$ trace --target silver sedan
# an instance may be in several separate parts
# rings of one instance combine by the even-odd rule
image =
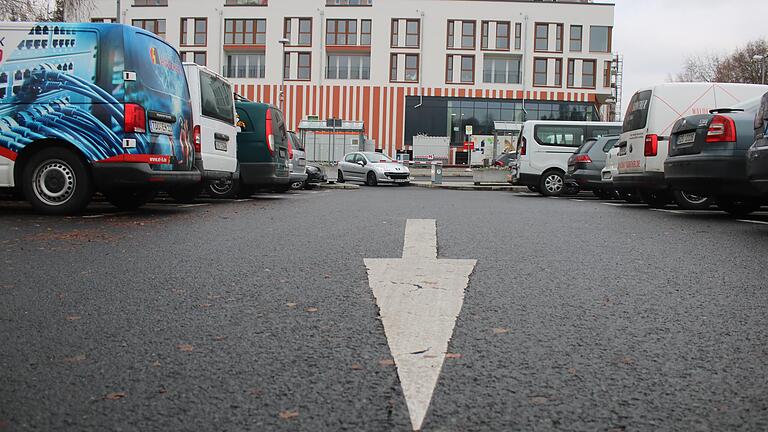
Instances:
[[[348,154],[339,162],[338,175],[338,182],[342,183],[346,181],[360,181],[369,186],[375,186],[381,183],[388,183],[402,185],[406,185],[410,184],[410,170],[405,166],[395,161],[383,154],[374,152],[354,152]]]

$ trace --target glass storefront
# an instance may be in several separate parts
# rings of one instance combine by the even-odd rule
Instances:
[[[528,120],[600,121],[599,115],[593,103],[583,102],[526,101],[524,110],[522,100],[424,97],[421,107],[415,108],[420,102],[420,97],[406,97],[405,145],[412,145],[413,136],[421,134],[432,136],[450,136],[452,146],[462,146],[465,138],[464,133],[466,125],[472,125],[474,135],[494,135],[494,121],[521,122]]]

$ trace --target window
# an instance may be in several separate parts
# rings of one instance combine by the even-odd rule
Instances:
[[[114,18],[91,18],[90,22],[93,23],[116,23],[118,19]]]
[[[615,145],[618,141],[618,139],[610,139],[612,140],[607,140],[603,148],[603,153],[608,153]]]
[[[519,51],[522,47],[522,24],[520,23],[516,23],[515,26],[515,49]]]
[[[563,25],[561,24],[556,24],[556,31],[555,52],[563,52]]]
[[[311,46],[312,42],[312,18],[301,18],[298,20],[299,28],[298,46]]]
[[[590,39],[589,43],[590,47],[590,52],[594,52],[607,53],[611,52],[611,46],[612,28],[604,26],[592,26],[590,29]]]
[[[447,38],[447,47],[450,48],[454,48],[454,43],[455,21],[450,20],[448,21]]]
[[[488,44],[489,32],[490,22],[484,20],[481,24],[481,49],[488,49]]]
[[[567,76],[567,86],[570,87],[575,87],[575,60],[573,59],[569,59],[567,65],[568,65]]]
[[[329,6],[372,6],[374,0],[326,0],[326,5]]]
[[[326,74],[326,79],[353,79],[370,80],[370,54],[365,54],[361,55],[357,54],[329,54],[328,58]]]
[[[595,80],[596,80],[596,60],[583,60],[582,65],[582,88],[595,88],[596,86]]]
[[[517,57],[485,56],[483,63],[483,83],[511,84],[520,84],[520,71],[521,59]]]
[[[284,56],[283,69],[284,67],[283,75],[284,79],[290,79],[290,65],[291,53],[285,53]]]
[[[576,26],[574,25],[570,27],[570,45],[569,50],[573,52],[582,52],[583,30],[582,26]]]
[[[472,21],[462,21],[462,28],[461,49],[475,49],[475,32],[476,22]]]
[[[292,19],[290,18],[285,18],[284,21],[284,25],[283,38],[289,41],[288,43],[290,44],[292,40]]]
[[[231,54],[227,56],[227,64],[225,68],[224,75],[228,78],[265,78],[265,55],[262,53],[257,53],[255,54]]]
[[[266,19],[225,19],[225,30],[224,45],[266,45]]]
[[[448,55],[446,61],[446,83],[454,82],[453,81],[454,70],[453,67],[453,55]]]
[[[549,60],[545,59],[538,58],[534,60],[534,86],[546,86],[548,81],[548,70],[547,72],[548,65],[548,61]]]
[[[155,34],[161,38],[165,40],[166,32],[166,21],[163,19],[139,19],[131,21],[133,26],[138,27]]]
[[[268,6],[268,0],[226,0],[225,3],[226,6]]]
[[[603,74],[603,86],[606,88],[611,88],[612,86],[612,62],[610,61],[605,61],[604,63]]]
[[[298,63],[297,80],[310,80],[311,76],[311,53],[298,53]]]
[[[133,6],[168,6],[168,0],[134,0]]]
[[[361,20],[361,28],[360,41],[360,45],[367,46],[371,46],[372,20]]]
[[[585,139],[585,126],[547,125],[536,125],[534,131],[534,137],[539,144],[545,146],[557,146],[577,148],[583,144]]]
[[[419,56],[415,54],[405,54],[405,82],[418,82],[419,78]]]
[[[535,51],[548,51],[549,45],[548,46],[549,38],[549,24],[541,24],[537,23],[535,26]]]
[[[186,51],[188,52],[181,52],[181,56],[184,62],[193,62],[199,65],[203,66],[207,66],[207,52],[192,52]]]
[[[622,131],[627,132],[633,131],[645,128],[647,121],[652,94],[651,90],[636,93],[632,98],[629,104]]]
[[[561,59],[555,59],[554,70],[554,86],[559,87],[563,86],[562,85],[562,72],[563,60]]]
[[[510,46],[510,22],[497,22],[496,29],[496,50],[509,50]]]
[[[460,56],[461,61],[460,82],[463,83],[474,83],[474,56]]]
[[[207,46],[207,18],[181,18],[181,40],[180,45],[185,46]],[[190,24],[194,35],[191,44],[189,42],[188,35]]]
[[[391,23],[391,47],[397,47],[399,43],[399,20],[397,19],[393,19]]]
[[[398,77],[398,66],[397,62],[398,58],[398,54],[391,54],[390,63],[390,81],[392,82],[396,82]]]
[[[420,20],[406,20],[406,32],[405,47],[420,47]]]
[[[357,45],[357,20],[330,19],[327,20],[326,43],[328,45]]]
[[[234,113],[234,103],[232,95],[232,89],[229,83],[215,76],[205,72],[200,72],[200,78],[201,100],[202,115],[208,117],[218,119],[234,125],[235,124]]]

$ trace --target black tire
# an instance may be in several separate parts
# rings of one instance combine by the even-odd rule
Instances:
[[[201,184],[195,184],[182,187],[171,189],[168,193],[176,202],[184,204],[189,204],[194,202],[203,190],[204,186]]]
[[[564,190],[563,193],[564,195],[573,196],[578,195],[580,191],[580,187],[577,185],[566,185]]]
[[[541,177],[538,188],[538,192],[545,196],[552,196],[557,197],[563,195],[566,188],[564,176],[562,172],[555,170],[545,172]]]
[[[673,193],[673,198],[679,207],[686,210],[707,210],[713,205],[713,199],[709,197],[705,197],[687,193],[683,191],[675,190]]]
[[[248,185],[248,186],[240,184],[239,187],[238,194],[237,192],[237,197],[241,199],[247,199],[254,195],[255,191],[255,187]]]
[[[642,199],[649,207],[658,209],[662,209],[671,203],[672,197],[670,193],[666,191],[644,190],[639,193]]]
[[[378,185],[378,180],[375,173],[371,171],[367,173],[366,180],[366,185],[369,186],[374,187]]]
[[[304,181],[302,189],[304,190],[308,190],[312,189],[312,187],[308,181]]]
[[[63,215],[80,213],[86,208],[93,196],[94,186],[87,163],[74,151],[61,147],[51,147],[34,154],[25,166],[22,176],[22,185],[25,197],[37,211],[50,215]]]
[[[749,198],[715,197],[715,203],[719,209],[735,217],[744,217],[760,209],[762,203],[761,199]]]
[[[136,210],[155,198],[157,194],[157,190],[151,189],[120,189],[106,192],[104,194],[108,202],[119,209],[124,210]]]
[[[301,190],[305,188],[305,183],[307,182],[302,182],[299,181],[291,183],[290,188],[293,190]]]
[[[396,184],[400,187],[405,187],[410,186],[410,182],[404,182],[402,183],[398,183]]]
[[[291,184],[286,184],[288,185],[283,185],[273,188],[273,192],[278,193],[287,193],[290,189],[291,191]]]
[[[635,191],[617,191],[619,199],[623,200],[628,203],[633,204],[639,204],[643,202],[641,195]]]
[[[527,187],[530,192],[538,193],[539,190],[537,186],[527,186]]]
[[[344,175],[343,174],[342,170],[338,170],[337,184],[338,183],[345,183]]]
[[[215,182],[211,182],[207,184],[205,189],[208,195],[216,199],[231,199],[237,197],[240,188],[239,181],[232,179],[228,179],[226,180],[220,180]]]

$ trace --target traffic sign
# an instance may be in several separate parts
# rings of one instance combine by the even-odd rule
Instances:
[[[473,135],[473,125],[466,125],[465,128],[466,135]]]

